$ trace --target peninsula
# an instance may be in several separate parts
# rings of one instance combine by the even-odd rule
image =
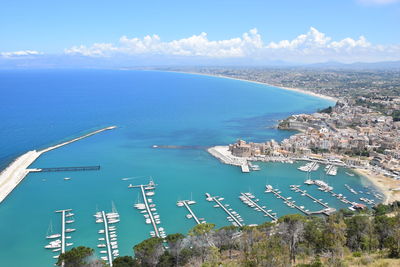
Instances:
[[[11,193],[26,176],[30,172],[39,171],[39,169],[30,169],[29,166],[38,158],[43,154],[50,151],[72,143],[91,136],[105,131],[115,129],[117,126],[110,126],[89,133],[79,137],[41,150],[35,150],[29,151],[15,159],[11,164],[0,173],[0,203]]]

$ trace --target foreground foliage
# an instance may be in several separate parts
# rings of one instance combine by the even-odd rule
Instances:
[[[150,267],[185,266],[248,266],[284,267],[289,266],[309,267],[330,266],[400,266],[400,215],[396,203],[389,206],[380,204],[373,209],[359,213],[342,210],[328,217],[306,217],[298,214],[282,216],[276,224],[268,222],[254,227],[245,226],[240,228],[232,226],[216,229],[214,224],[200,224],[191,229],[187,235],[177,234],[168,235],[165,240],[153,237],[134,246],[135,258],[127,256],[116,258],[113,263],[117,267],[127,267],[146,266]],[[84,259],[92,254],[92,250],[82,249],[71,252],[61,258],[66,262],[74,264],[78,262],[85,264]],[[89,266],[87,265],[65,265],[69,266]]]

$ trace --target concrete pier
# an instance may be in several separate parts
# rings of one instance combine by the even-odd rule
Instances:
[[[271,214],[263,208],[260,206],[254,201],[244,193],[241,193],[241,194],[244,198],[255,206],[259,209],[261,209],[259,210],[265,214],[265,216],[266,216],[270,217],[273,221],[277,221],[277,218]]]

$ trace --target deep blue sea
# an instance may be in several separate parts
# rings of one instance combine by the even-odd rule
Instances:
[[[229,225],[225,213],[205,200],[206,192],[226,198],[224,202],[241,214],[246,224],[259,223],[270,220],[239,202],[240,192],[253,192],[261,203],[281,215],[297,212],[272,196],[263,192],[266,182],[280,188],[282,192],[310,210],[321,209],[317,204],[289,190],[289,184],[302,184],[306,175],[296,169],[302,162],[293,164],[269,163],[260,164],[262,171],[243,174],[238,167],[224,165],[207,153],[205,147],[232,143],[239,138],[251,141],[280,140],[295,133],[275,129],[278,120],[295,113],[310,113],[333,104],[326,100],[269,86],[223,78],[167,72],[145,71],[81,70],[19,70],[0,72],[0,169],[4,168],[17,156],[29,150],[43,148],[106,126],[117,125],[117,129],[96,135],[45,154],[34,163],[33,167],[100,165],[101,171],[57,173],[37,173],[28,175],[0,206],[0,266],[50,266],[54,263],[53,252],[44,249],[45,237],[51,220],[56,231],[60,228],[60,218],[54,211],[60,209],[73,208],[76,222],[72,226],[78,230],[71,234],[74,246],[82,245],[96,248],[100,226],[95,223],[93,215],[97,210],[110,210],[112,200],[121,215],[121,221],[117,226],[120,255],[133,255],[133,245],[147,238],[152,227],[144,223],[144,217],[132,206],[137,202],[139,189],[128,189],[128,185],[148,182],[150,176],[158,184],[154,200],[161,218],[161,225],[167,233],[186,232],[196,224],[184,216],[188,213],[184,208],[176,206],[176,200],[193,198],[198,203],[191,207],[197,215],[219,226]],[[337,176],[325,177],[322,166],[313,176],[324,179],[335,187],[335,191],[345,193],[349,199],[359,199],[344,188],[344,182],[359,190],[368,183],[358,176],[350,177],[340,168]],[[309,186],[308,191],[337,208],[346,208],[343,204],[329,195]],[[167,145],[184,146],[184,149],[153,149],[152,145]]]

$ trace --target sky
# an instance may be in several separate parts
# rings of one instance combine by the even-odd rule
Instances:
[[[249,0],[245,1],[207,0],[197,1],[171,0],[167,1],[105,0],[64,1],[44,0],[2,0],[0,4],[0,62],[37,61],[44,62],[56,58],[71,62],[78,60],[104,61],[118,63],[130,58],[137,64],[142,64],[147,59],[155,64],[164,64],[182,62],[186,64],[213,63],[217,64],[234,62],[242,64],[259,64],[278,61],[298,63],[310,63],[336,61],[348,63],[355,62],[370,62],[400,60],[400,0]]]

